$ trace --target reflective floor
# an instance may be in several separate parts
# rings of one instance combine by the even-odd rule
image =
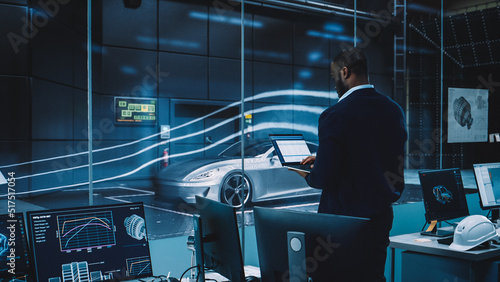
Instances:
[[[143,202],[145,207],[147,227],[150,240],[188,235],[192,232],[192,215],[197,212],[193,204],[164,202],[156,199],[151,187],[139,181],[127,183],[109,183],[104,187],[94,187],[93,192],[94,196],[93,205],[115,204],[125,202]],[[88,205],[88,189],[72,189],[49,193],[26,199],[15,199],[16,211],[37,210],[83,206]],[[319,195],[292,199],[270,201],[257,204],[263,206],[284,209],[290,209],[311,212],[316,212],[319,200]],[[422,201],[422,194],[417,170],[407,170],[405,174],[406,186],[401,198],[395,204],[402,204]],[[467,193],[473,193],[477,190],[472,170],[462,170],[462,177]],[[253,206],[251,205],[245,208],[245,225],[253,225]],[[0,202],[0,213],[7,213],[7,200],[3,198]]]

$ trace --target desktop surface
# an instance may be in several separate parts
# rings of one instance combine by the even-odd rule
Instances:
[[[500,256],[500,245],[492,245],[492,247],[488,249],[477,249],[466,251],[460,251],[449,248],[449,245],[439,243],[438,240],[440,238],[421,235],[419,232],[400,235],[390,237],[390,243],[389,247],[393,249],[399,249],[423,253],[427,254],[444,256],[469,260],[474,261],[478,261],[492,258]]]

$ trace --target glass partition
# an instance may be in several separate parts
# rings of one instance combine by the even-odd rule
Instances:
[[[225,1],[115,1],[60,1],[49,4],[15,1],[2,4],[5,24],[3,30],[9,41],[1,45],[8,63],[2,66],[2,87],[15,121],[3,125],[1,171],[6,180],[2,187],[15,186],[16,209],[23,211],[140,201],[153,207],[155,217],[176,222],[166,233],[160,224],[151,224],[150,231],[159,238],[189,233],[195,194],[239,206],[243,203],[268,205],[297,203],[314,206],[320,191],[309,188],[301,177],[281,166],[271,147],[268,134],[302,134],[313,150],[317,144],[317,119],[323,110],[336,103],[337,99],[329,68],[331,58],[343,48],[357,44],[373,53],[368,55],[384,66],[373,72],[372,79],[388,87],[387,78],[391,58],[373,55],[384,46],[377,43],[387,30],[370,30],[379,27],[379,20],[370,15],[371,10],[386,9],[360,1],[358,11],[354,0],[332,3],[291,5],[280,1],[241,2]],[[236,197],[241,190],[246,193],[244,197]],[[245,146],[245,154],[236,149]]]
[[[391,2],[375,4],[369,1],[329,1],[294,4],[284,1],[255,1],[249,2],[219,1],[114,1],[60,1],[49,4],[9,0],[2,4],[5,24],[2,30],[8,39],[2,46],[7,62],[1,66],[2,89],[14,121],[3,124],[0,171],[7,180],[1,187],[14,186],[18,211],[141,201],[153,207],[155,217],[176,222],[166,233],[162,224],[151,224],[151,232],[160,238],[189,233],[195,195],[207,197],[239,207],[245,202],[250,209],[255,205],[285,206],[297,204],[316,210],[319,191],[309,187],[301,177],[281,166],[271,146],[268,134],[302,134],[314,152],[317,145],[317,121],[321,112],[339,100],[329,70],[331,59],[344,48],[355,45],[365,50],[371,62],[370,80],[385,94],[395,96],[392,85],[394,48],[393,33],[399,24],[391,15],[395,12]],[[87,33],[89,18],[92,32]]]

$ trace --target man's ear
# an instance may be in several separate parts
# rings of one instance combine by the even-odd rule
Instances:
[[[350,69],[346,67],[343,67],[342,72],[341,71],[342,76],[344,79],[348,79],[350,77],[351,73]]]

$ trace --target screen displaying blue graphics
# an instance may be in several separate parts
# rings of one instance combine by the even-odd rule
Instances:
[[[455,219],[461,217],[468,216],[469,212],[462,179],[460,169],[442,169],[444,170],[422,171],[419,172],[419,177],[422,189],[426,220],[427,222],[436,221],[441,221]]]
[[[134,98],[134,99],[122,97],[115,97],[115,123],[120,124],[129,124],[156,125],[156,114],[157,110],[156,103],[156,99],[140,98]]]
[[[123,204],[28,212],[27,217],[27,224],[33,256],[33,268],[35,278],[39,281],[114,281],[132,279],[152,276],[152,267],[146,229],[144,210],[142,203]]]
[[[27,236],[25,228],[25,221],[22,213],[13,213],[9,214],[0,215],[0,282],[7,281],[33,281],[33,280],[29,272],[30,266],[30,259]]]

